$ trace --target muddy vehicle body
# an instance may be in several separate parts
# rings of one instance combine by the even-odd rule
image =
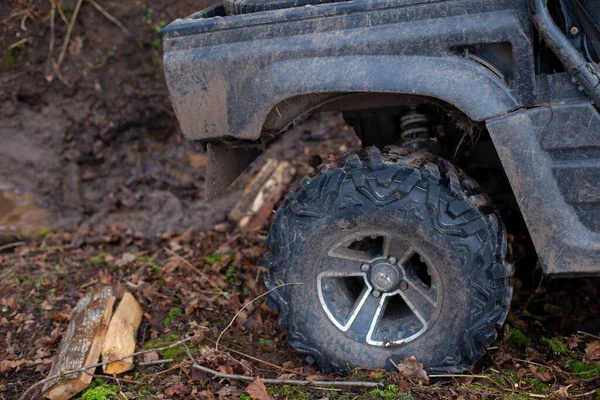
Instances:
[[[344,372],[348,367],[388,367],[414,354],[431,371],[460,372],[482,357],[484,346],[493,343],[509,309],[513,268],[509,262],[505,220],[516,213],[524,221],[545,275],[560,277],[600,275],[600,129],[599,7],[595,1],[495,0],[369,0],[314,2],[310,0],[229,0],[175,22],[163,29],[165,77],[181,128],[188,139],[208,144],[207,186],[209,196],[218,197],[266,145],[309,112],[340,111],[362,141],[363,151],[344,155],[335,166],[323,166],[284,199],[269,233],[266,284],[269,289],[288,283],[270,294],[269,304],[279,311],[279,326],[288,329],[288,341],[310,361],[316,361],[323,370]],[[496,182],[506,182],[508,189],[498,189]]]

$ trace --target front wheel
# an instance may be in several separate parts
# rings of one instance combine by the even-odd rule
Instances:
[[[270,289],[285,283],[300,283],[281,287],[269,294],[269,304],[279,312],[278,325],[288,330],[288,341],[309,361],[316,361],[323,371],[344,372],[353,367],[388,368],[413,355],[430,371],[457,373],[466,369],[483,355],[483,346],[492,343],[508,312],[512,291],[510,284],[512,266],[506,263],[506,235],[496,212],[472,180],[459,174],[450,163],[423,153],[408,153],[402,148],[387,148],[382,152],[373,147],[345,156],[335,168],[322,167],[316,176],[304,179],[299,190],[288,195],[278,212],[268,238],[266,286]]]

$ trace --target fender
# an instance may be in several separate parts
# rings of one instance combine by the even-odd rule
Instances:
[[[183,20],[164,29],[164,71],[173,106],[186,138],[194,140],[213,140],[227,138],[246,140],[259,140],[266,117],[279,103],[296,96],[321,94],[378,93],[412,94],[435,98],[454,105],[475,121],[483,121],[535,103],[535,81],[531,40],[528,31],[515,11],[494,9],[503,5],[493,1],[481,1],[476,8],[466,8],[462,2],[447,1],[405,5],[397,7],[319,19],[304,18],[298,21],[257,24],[251,26],[233,25],[257,21],[233,17],[229,20],[213,22],[216,18]],[[507,45],[512,53],[514,75],[505,81],[493,69],[466,56],[468,46],[494,43]],[[305,11],[297,9],[259,15],[253,18],[276,18],[286,13],[299,13]]]
[[[206,86],[186,85],[185,92],[171,86],[171,100],[180,119],[182,130],[188,139],[203,140],[227,137],[249,140],[259,139],[266,116],[277,104],[297,95],[324,93],[393,93],[419,95],[435,98],[454,105],[473,120],[482,121],[505,114],[519,107],[519,102],[505,85],[490,71],[474,62],[455,57],[383,56],[347,56],[290,60],[272,64],[244,81],[236,91],[226,87],[222,81],[214,80]],[[166,67],[167,80],[172,82],[174,71]],[[186,76],[198,76],[202,71],[186,71]],[[168,59],[169,66],[177,63],[172,55]]]
[[[549,275],[568,276],[600,276],[600,188],[597,183],[600,166],[598,161],[600,144],[600,114],[586,98],[573,101],[564,101],[557,104],[516,112],[487,122],[488,129],[511,185],[541,262],[544,272]],[[569,85],[563,83],[561,93]]]

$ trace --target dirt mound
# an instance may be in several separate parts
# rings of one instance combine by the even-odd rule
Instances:
[[[206,158],[200,146],[182,138],[169,101],[161,66],[160,28],[175,18],[187,15],[209,5],[210,1],[102,2],[101,8],[120,24],[114,23],[90,2],[83,2],[76,14],[78,1],[64,0],[53,9],[50,2],[13,2],[11,9],[0,11],[4,31],[0,41],[6,62],[0,67],[0,188],[4,198],[26,195],[31,199],[26,209],[18,209],[9,201],[0,202],[0,231],[34,232],[46,229],[70,229],[102,223],[122,222],[145,235],[156,235],[164,231],[182,231],[190,227],[205,230],[222,221],[235,200],[235,195],[212,203],[203,202]],[[352,135],[341,131],[343,121],[330,118],[324,122],[313,121],[296,129],[295,139],[305,139],[304,146],[286,146],[292,152],[281,155],[304,163],[316,154],[328,151],[321,145],[327,142],[338,151],[339,143],[330,139]],[[74,17],[75,21],[61,63],[58,67],[69,23]],[[20,215],[29,214],[27,221]]]

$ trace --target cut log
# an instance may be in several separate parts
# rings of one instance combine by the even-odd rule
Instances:
[[[77,304],[66,331],[63,337],[49,375],[55,375],[97,363],[101,352],[110,319],[115,298],[110,287],[104,287],[88,293]],[[53,400],[65,400],[69,399],[87,387],[91,383],[93,371],[88,371],[69,374],[48,382],[44,386],[42,390],[44,396]]]
[[[245,189],[243,194],[243,198],[239,201],[229,214],[229,218],[237,223],[239,229],[246,231],[256,230],[261,228],[264,221],[267,220],[275,205],[281,198],[293,178],[296,171],[294,167],[287,161],[277,161],[273,159],[269,159],[254,178],[249,183]]]
[[[134,297],[127,291],[124,296],[111,319],[102,351],[102,361],[107,362],[124,357],[135,352],[136,341],[135,341],[137,330],[141,322],[143,315],[143,311],[141,307]],[[103,366],[104,372],[108,374],[118,374],[132,369],[134,366],[133,358],[131,357],[126,359],[113,362]]]

